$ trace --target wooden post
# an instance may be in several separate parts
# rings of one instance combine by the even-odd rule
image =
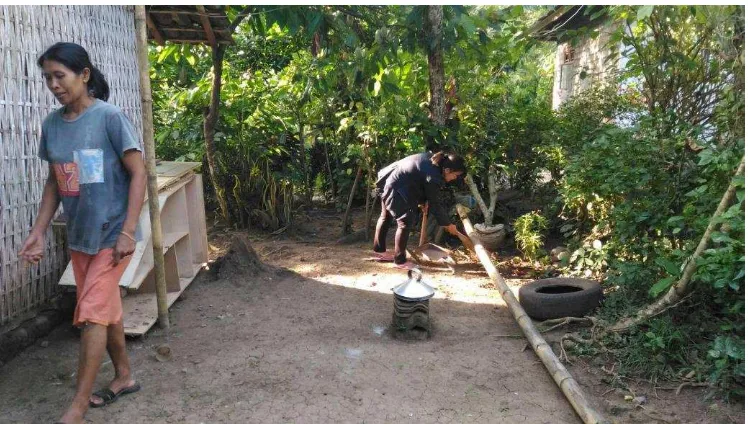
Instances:
[[[466,232],[474,244],[475,252],[509,308],[529,343],[566,397],[584,423],[608,423],[597,411],[592,408],[578,384],[568,372],[538,331],[507,285],[504,279],[498,272],[487,252],[483,247],[479,238],[475,236],[474,230],[468,216],[469,209],[462,205],[457,205],[457,209],[463,223]]]
[[[341,237],[347,235],[349,227],[348,225],[349,217],[351,209],[357,186],[361,178],[363,169],[361,164],[359,164],[357,171],[349,197],[346,210],[344,215],[342,232]]]
[[[420,233],[419,246],[423,246],[427,241],[428,237],[427,231],[428,223],[428,214],[426,211],[422,210],[422,214],[421,227]]]
[[[149,75],[150,71],[146,27],[146,17],[145,6],[136,4],[135,9],[136,41],[140,80],[140,91],[142,106],[143,136],[147,177],[148,198],[151,226],[158,313],[158,321],[161,328],[169,328],[169,322],[162,233],[155,157],[155,148],[153,130],[152,101],[150,79]]]

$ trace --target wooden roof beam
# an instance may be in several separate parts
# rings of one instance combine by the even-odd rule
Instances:
[[[155,9],[150,9],[147,13],[156,14],[170,14],[175,15],[179,14],[194,15],[196,12],[189,10],[177,10]],[[206,15],[211,17],[222,18],[226,18],[225,13],[221,12],[209,12],[205,11]]]
[[[162,35],[151,17],[150,13],[146,13],[146,18],[147,26],[150,30],[155,40],[158,44],[163,46],[165,43],[163,35]]]
[[[174,38],[169,38],[169,41],[175,43],[179,43],[200,44],[204,44],[206,40],[202,39],[196,39]],[[225,44],[229,45],[233,43],[231,40],[220,40],[216,42],[219,44]]]
[[[183,31],[194,32],[205,33],[204,29],[198,27],[194,28],[176,27],[171,26],[167,27],[165,26],[161,26],[160,29],[164,34],[169,31]],[[228,29],[224,28],[225,29],[214,29],[213,34],[219,36],[223,34],[228,32]]]
[[[197,10],[198,10],[201,22],[206,35],[207,39],[212,47],[217,47],[216,38],[212,26],[208,17],[205,10],[204,6],[200,5],[196,5]]]

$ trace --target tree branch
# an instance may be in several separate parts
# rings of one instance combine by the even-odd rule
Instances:
[[[624,331],[632,327],[638,326],[646,320],[663,312],[683,299],[686,294],[688,294],[691,288],[689,284],[692,277],[696,270],[696,263],[706,249],[706,247],[717,224],[717,218],[724,213],[736,192],[736,185],[731,177],[729,185],[711,219],[696,249],[687,262],[680,279],[676,284],[672,286],[666,294],[655,303],[648,306],[640,310],[635,316],[622,319],[608,329],[614,332]],[[744,173],[745,159],[744,155],[734,175],[739,176]]]
[[[252,10],[253,6],[245,6],[235,18],[233,22],[231,22],[228,28],[230,36],[232,34],[233,34],[236,28],[241,22],[243,19],[250,15],[250,11]]]
[[[480,209],[484,217],[484,221],[488,219],[489,215],[489,211],[478,189],[478,188],[471,175],[468,174],[465,179],[465,181],[469,188],[473,196],[476,200]]]

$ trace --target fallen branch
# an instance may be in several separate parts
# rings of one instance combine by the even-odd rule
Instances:
[[[632,317],[625,318],[619,321],[607,329],[608,331],[619,332],[628,330],[630,328],[635,327],[652,317],[660,314],[673,305],[678,303],[691,289],[690,282],[692,277],[696,270],[696,263],[706,249],[712,233],[717,225],[717,218],[724,213],[735,194],[736,190],[735,178],[731,178],[729,185],[711,219],[695,251],[689,258],[679,281],[669,289],[666,295],[661,298],[655,303],[648,306],[642,309]],[[735,177],[738,177],[744,173],[745,157],[744,155],[735,173]]]
[[[707,383],[686,382],[680,384],[676,390],[675,395],[678,396],[682,389],[687,386],[694,387],[708,387],[712,386],[708,383]]]
[[[289,226],[287,225],[277,230],[270,233],[272,235],[278,235],[284,232],[288,229]]]
[[[592,317],[585,317],[581,318],[575,317],[566,317],[562,318],[547,320],[539,323],[538,328],[541,333],[545,333],[572,323],[582,323],[589,324],[593,326],[597,325],[598,320]],[[550,327],[546,326],[550,325]]]

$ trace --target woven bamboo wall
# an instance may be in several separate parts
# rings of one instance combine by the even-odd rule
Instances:
[[[111,91],[109,102],[122,108],[140,134],[142,126],[134,26],[134,8],[130,6],[22,6],[0,5],[0,327],[32,314],[57,292],[57,283],[68,259],[60,240],[51,229],[47,231],[45,256],[40,264],[26,268],[17,258],[17,254],[36,217],[47,172],[47,164],[37,157],[42,122],[46,115],[59,106],[47,88],[36,63],[37,58],[46,48],[59,41],[75,42],[87,49],[94,65],[102,71],[109,83]]]

